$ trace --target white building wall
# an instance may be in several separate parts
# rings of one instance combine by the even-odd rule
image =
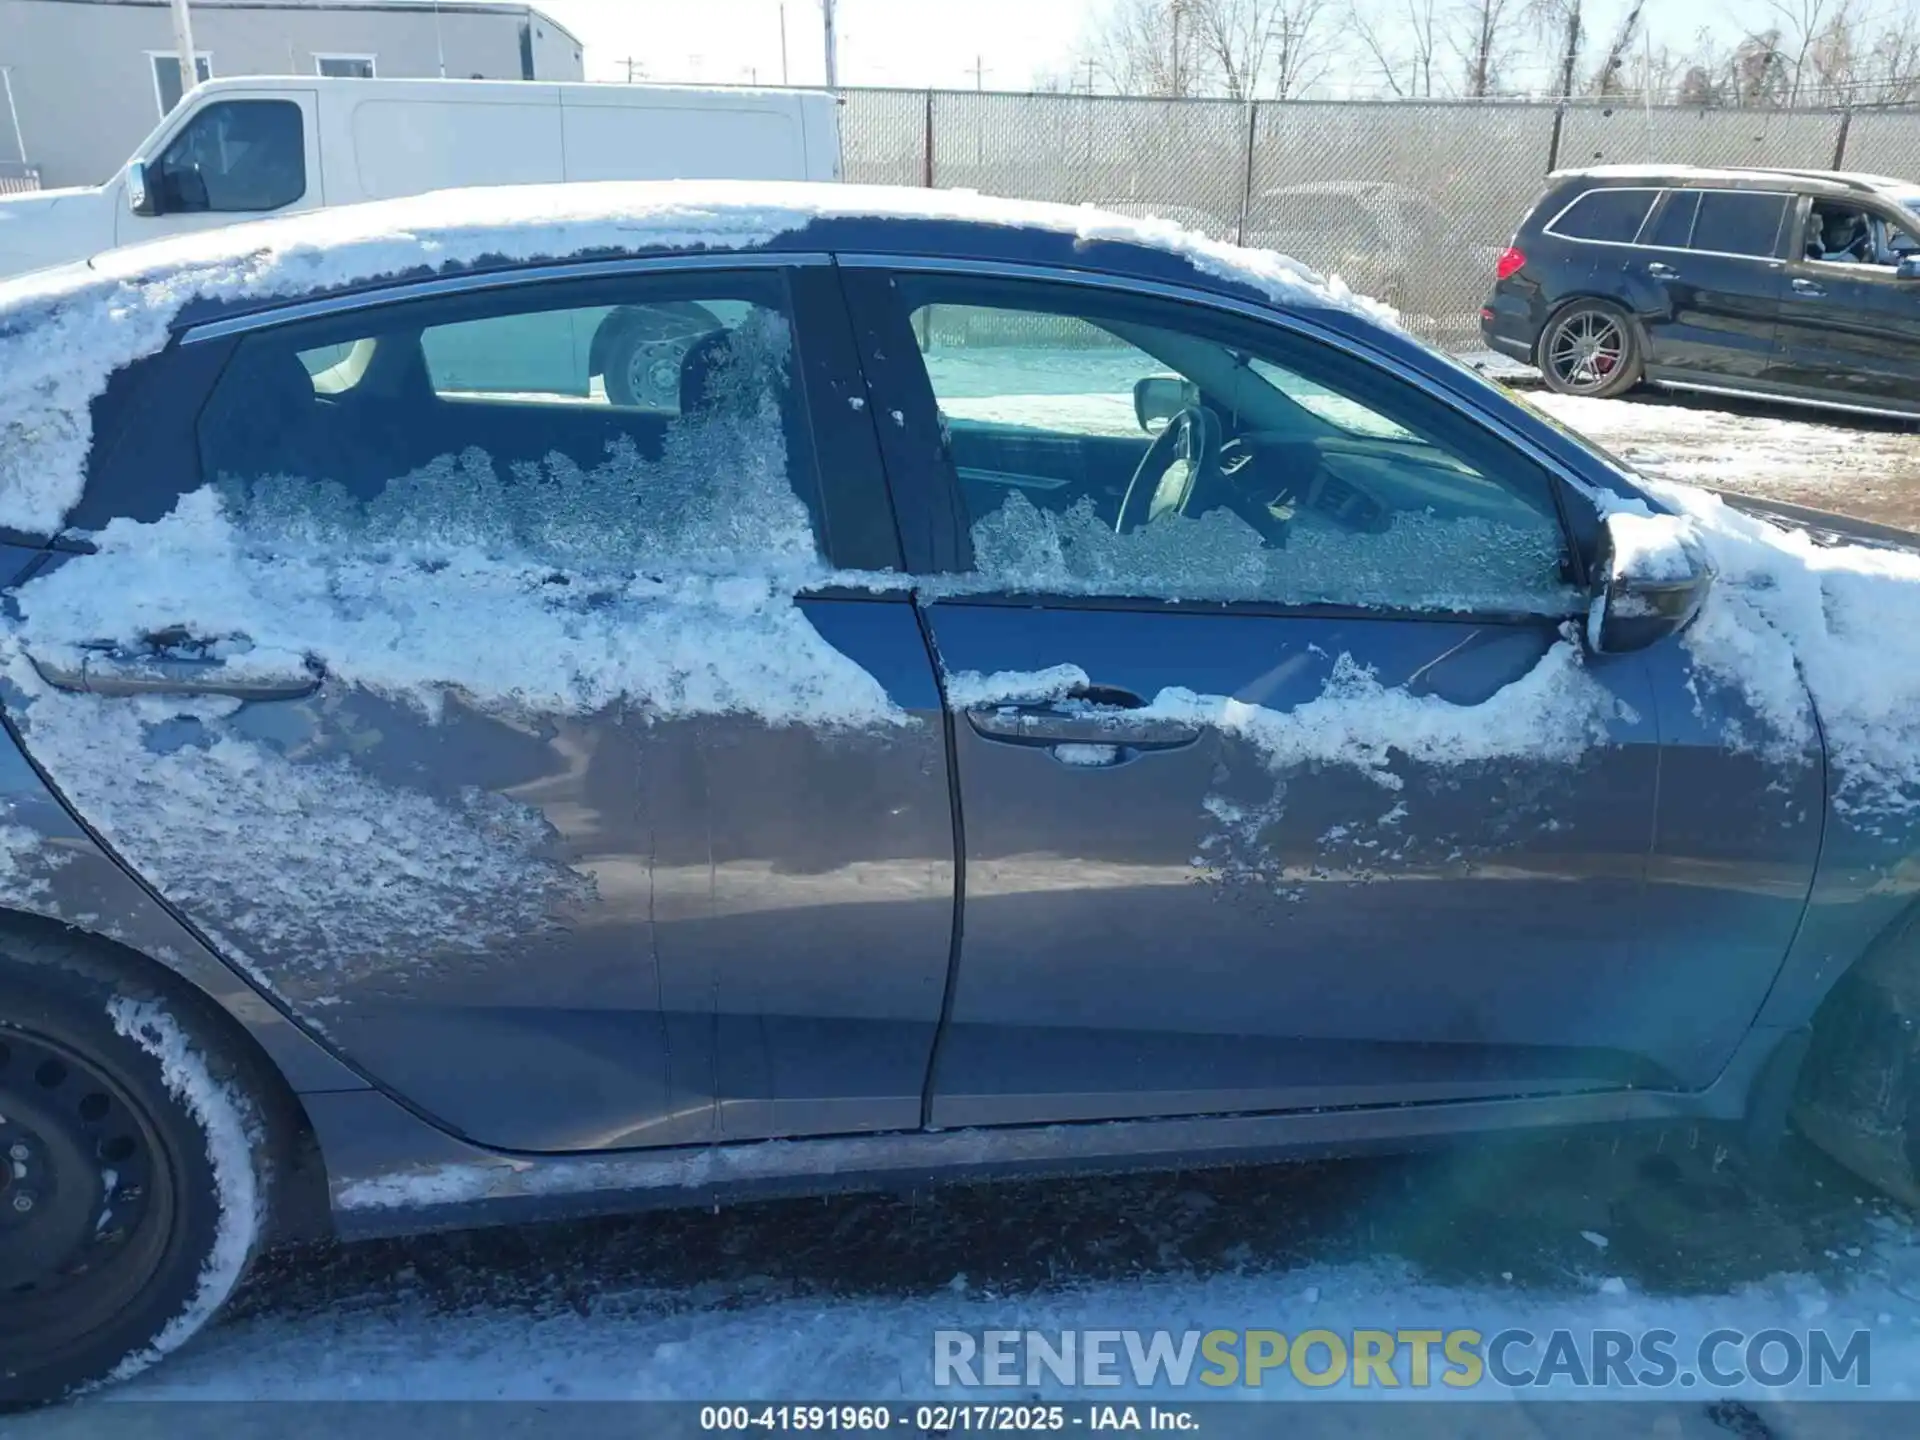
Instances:
[[[376,56],[376,75],[393,78],[437,76],[444,55],[445,74],[453,78],[580,80],[584,73],[580,43],[540,11],[521,5],[482,6],[447,0],[438,7],[399,0],[333,0],[193,0],[191,11],[196,49],[209,55],[214,76],[315,74],[319,54],[356,54]],[[28,162],[39,165],[46,187],[102,183],[113,175],[160,119],[149,52],[173,52],[172,24],[165,0],[0,0],[0,64],[8,67]],[[0,102],[0,159],[17,160],[20,151],[4,104]]]

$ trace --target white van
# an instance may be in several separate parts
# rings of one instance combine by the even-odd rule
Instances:
[[[102,251],[173,233],[301,210],[478,185],[614,179],[838,179],[840,164],[836,103],[831,93],[608,84],[296,77],[242,77],[202,82],[165,118],[117,175],[104,185],[0,197],[0,276],[90,257]]]

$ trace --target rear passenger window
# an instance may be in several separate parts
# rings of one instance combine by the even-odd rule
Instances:
[[[1575,201],[1548,227],[1552,233],[1569,238],[1625,243],[1635,240],[1658,192],[1650,189],[1607,188],[1590,191]]]
[[[1691,243],[1700,201],[1700,192],[1688,190],[1670,192],[1665,202],[1643,242],[1652,246],[1687,249]]]
[[[198,422],[203,479],[218,485],[231,516],[247,530],[325,546],[480,546],[492,555],[558,564],[723,563],[746,556],[808,558],[818,553],[813,450],[798,389],[784,280],[771,272],[598,282],[587,289],[510,292],[402,305],[252,334],[238,345]]]
[[[1701,192],[1690,248],[1699,251],[1759,257],[1773,256],[1788,196],[1778,193],[1711,190]]]

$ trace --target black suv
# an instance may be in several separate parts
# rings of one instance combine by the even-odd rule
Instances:
[[[1481,313],[1482,334],[1494,349],[1537,365],[1550,387],[1564,394],[1617,395],[1644,380],[1673,388],[1755,396],[1869,413],[1920,415],[1920,185],[1874,176],[1803,170],[1606,167],[1555,174],[1497,265],[1496,285]]]

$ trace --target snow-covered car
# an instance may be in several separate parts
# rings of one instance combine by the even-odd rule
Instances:
[[[1820,1142],[1896,1193],[1912,1196],[1914,805],[1920,798],[1920,554],[1806,530],[1637,477],[1303,267],[1154,222],[928,190],[688,183],[459,191],[209,233],[0,284],[0,806],[0,1402],[40,1402],[136,1369],[189,1339],[270,1244],[947,1178],[1216,1164],[1590,1124],[1720,1125],[1765,1142],[1798,1110]],[[510,391],[470,385],[446,358],[514,344],[527,319],[613,306],[697,306],[707,328],[677,353],[669,396],[643,405],[530,372]]]

